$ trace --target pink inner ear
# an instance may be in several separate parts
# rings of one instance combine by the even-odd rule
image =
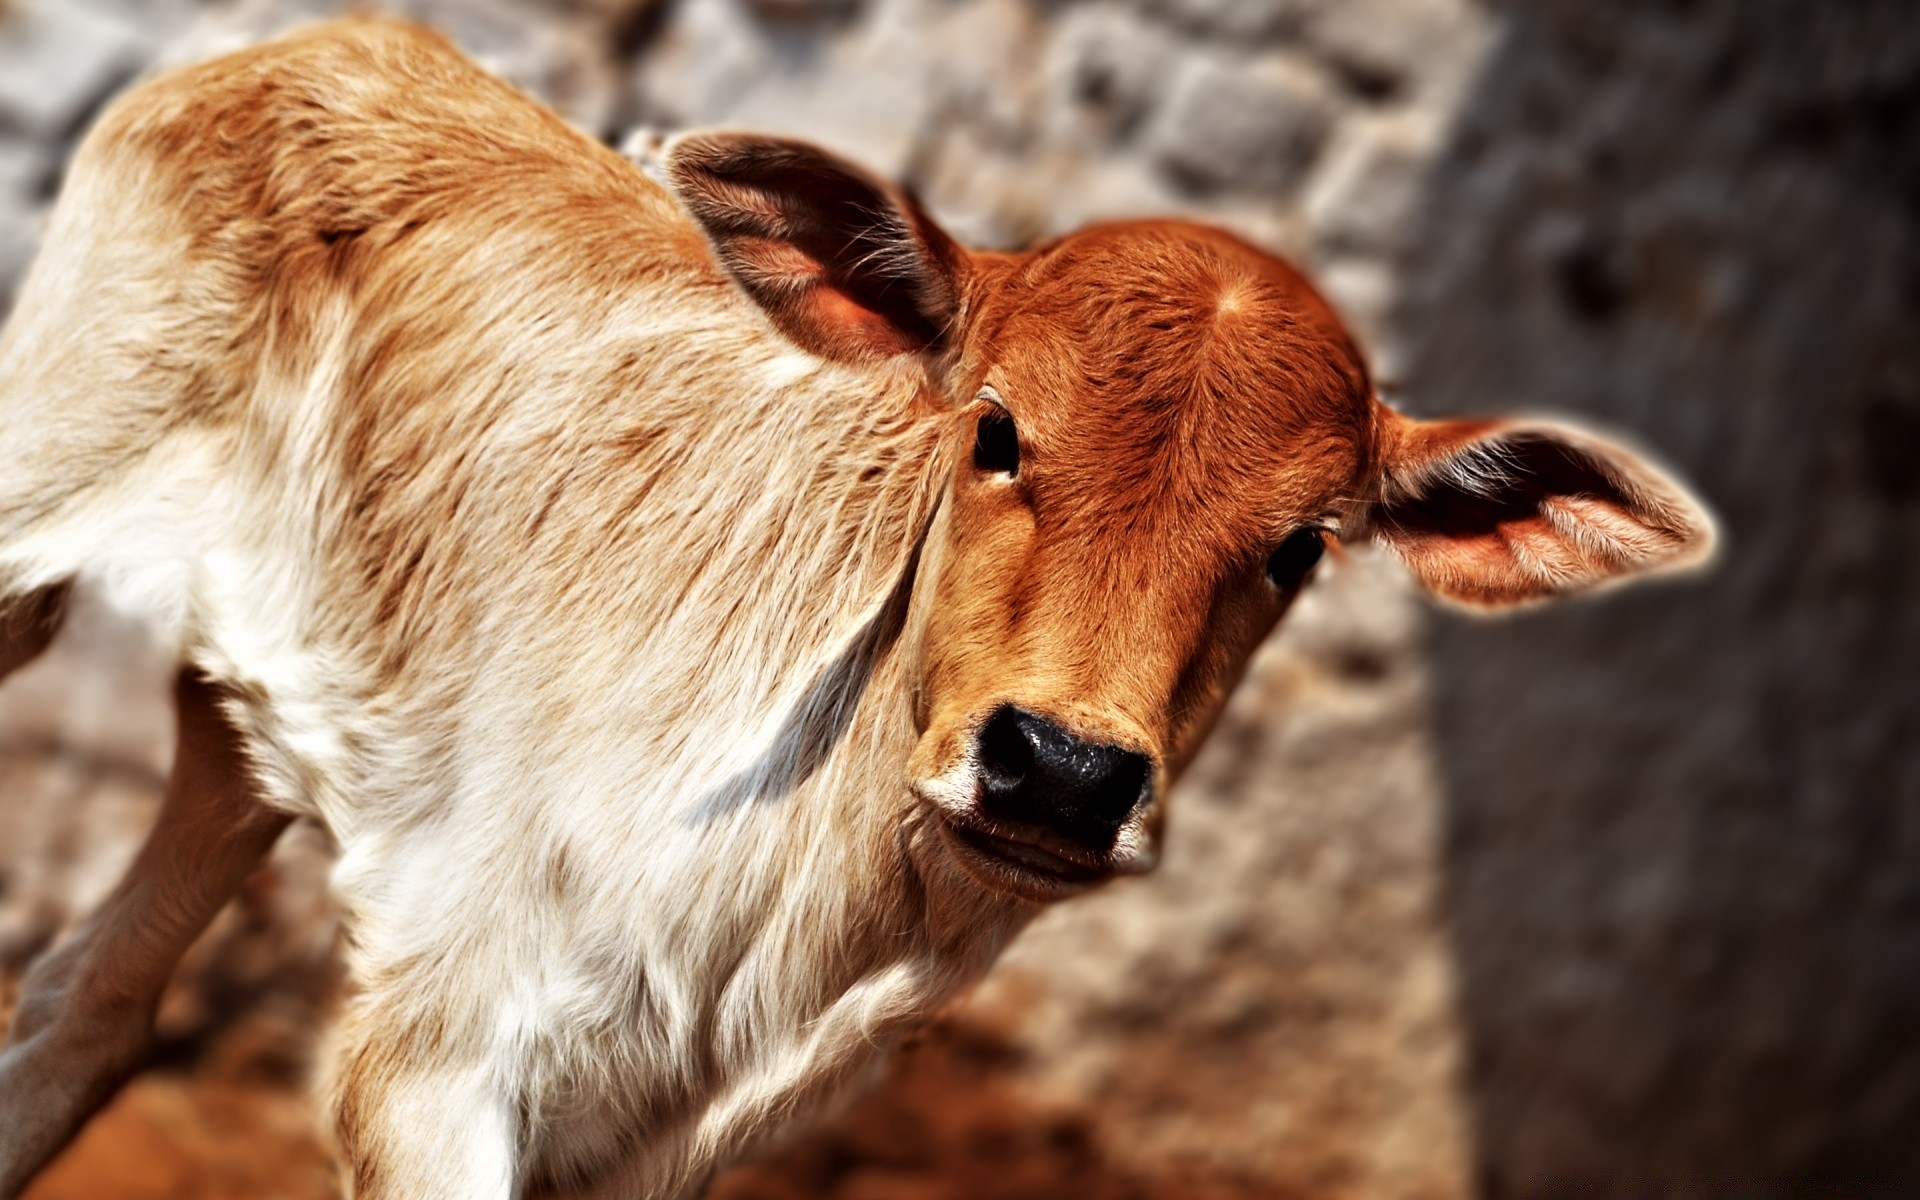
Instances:
[[[888,319],[838,290],[822,284],[813,284],[792,299],[791,325],[785,331],[796,340],[831,357],[886,357],[918,350]]]
[[[1433,591],[1455,601],[1479,606],[1504,606],[1583,589],[1611,577],[1632,572],[1637,564],[1613,548],[1587,545],[1577,533],[1571,536],[1545,516],[1502,520],[1488,530],[1473,532],[1420,532],[1397,528],[1388,539],[1418,580]]]
[[[888,357],[919,349],[885,317],[831,284],[829,268],[791,242],[766,238],[738,237],[727,247],[732,267],[739,278],[786,336],[813,352],[839,359]]]
[[[1703,556],[1711,542],[1711,523],[1682,491],[1633,454],[1590,435],[1549,426],[1497,426],[1482,422],[1413,422],[1389,413],[1382,445],[1388,459],[1387,494],[1374,514],[1380,535],[1432,592],[1464,603],[1497,607],[1582,590],[1607,581],[1683,564]]]

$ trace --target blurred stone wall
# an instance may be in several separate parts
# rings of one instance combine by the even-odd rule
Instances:
[[[1414,411],[1563,410],[1626,429],[1691,475],[1728,521],[1728,551],[1716,576],[1493,624],[1427,618],[1392,566],[1362,553],[1331,565],[1268,649],[1179,794],[1163,871],[1050,913],[947,1025],[995,1047],[986,1068],[1002,1118],[947,1145],[927,1131],[981,1079],[909,1064],[872,1103],[720,1189],[744,1196],[1796,1194],[1840,1172],[1920,1175],[1905,1129],[1920,1115],[1920,959],[1915,908],[1914,554],[1920,371],[1915,358],[1916,27],[1909,4],[1670,0],[1628,6],[1404,0],[414,0],[403,4],[609,142],[634,127],[750,126],[815,138],[911,185],[951,229],[977,244],[1012,247],[1107,215],[1175,211],[1222,222],[1302,262],[1357,328],[1392,396]],[[0,293],[18,275],[72,139],[105,96],[151,64],[197,58],[339,7],[310,0],[5,0],[0,26]],[[202,948],[227,996],[310,1014],[270,985],[275,945],[296,979],[321,992],[311,928],[327,921],[307,841],[281,870],[299,885],[243,906],[259,936]],[[960,1157],[1010,1160],[1029,1110],[1036,1128],[1080,1130],[1118,1190],[968,1172]],[[0,931],[35,946],[110,880],[111,836],[68,847],[64,899],[27,912],[46,887],[0,888]],[[112,802],[20,785],[0,798],[0,831],[51,827],[27,809]],[[83,682],[116,656],[96,653],[69,686],[150,721],[153,691]],[[28,831],[0,843],[0,866],[31,873],[47,851]]]

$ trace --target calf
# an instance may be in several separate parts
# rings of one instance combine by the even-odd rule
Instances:
[[[296,814],[332,832],[354,990],[326,1055],[337,1144],[361,1197],[673,1196],[838,1084],[919,1015],[981,972],[1039,905],[1155,864],[1169,787],[1330,542],[1379,540],[1432,592],[1480,608],[1518,604],[1700,559],[1709,523],[1678,487],[1607,441],[1543,423],[1408,420],[1375,400],[1360,356],[1334,314],[1288,266],[1231,235],[1176,220],[1101,225],[1023,255],[966,251],[898,191],[809,145],[748,135],[687,135],[664,148],[665,189],[425,32],[393,21],[334,24],[142,85],[110,108],[81,149],[0,351],[6,454],[0,497],[0,668],[16,668],[46,644],[70,581],[87,578],[178,645],[179,754],[152,840],[102,909],[30,975],[0,1068],[0,1195],[12,1197],[143,1056],[154,1002],[176,958]]]

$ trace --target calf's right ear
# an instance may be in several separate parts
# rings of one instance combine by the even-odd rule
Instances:
[[[873,361],[898,355],[937,353],[946,347],[959,313],[967,256],[908,196],[843,160],[807,143],[756,135],[722,134],[683,135],[666,146],[663,161],[670,187],[707,234],[722,265],[788,337],[809,351],[839,361]]]
[[[1590,433],[1546,422],[1474,420],[1420,421],[1376,405],[1376,440],[1380,461],[1380,493],[1370,518],[1375,537],[1393,550],[1427,591],[1463,606],[1492,610],[1582,592],[1603,584],[1694,565],[1707,559],[1715,539],[1711,520],[1682,487],[1632,452]]]

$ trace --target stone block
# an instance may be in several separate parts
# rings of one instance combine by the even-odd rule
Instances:
[[[1319,245],[1343,252],[1386,253],[1399,250],[1405,243],[1423,178],[1439,145],[1434,123],[1418,112],[1363,116],[1343,122],[1305,193],[1305,212]]]
[[[1305,12],[1315,7],[1315,0],[1148,0],[1146,7],[1186,30],[1207,35],[1239,39],[1268,39],[1296,28]]]
[[[58,139],[74,132],[89,112],[145,63],[150,53],[149,41],[138,26],[125,17],[67,0],[31,0],[0,10],[0,124],[42,139]]]
[[[1307,62],[1277,56],[1246,60],[1208,54],[1188,59],[1176,74],[1166,102],[1147,133],[1149,151],[1157,166],[1189,191],[1204,194],[1233,188],[1290,194],[1302,183],[1321,151],[1337,114],[1337,104],[1325,76]]]
[[[1060,133],[1073,138],[1117,141],[1134,132],[1162,98],[1181,47],[1164,30],[1128,10],[1103,6],[1070,9],[1063,17],[1048,46],[1043,71],[1046,78],[1046,107]]]

